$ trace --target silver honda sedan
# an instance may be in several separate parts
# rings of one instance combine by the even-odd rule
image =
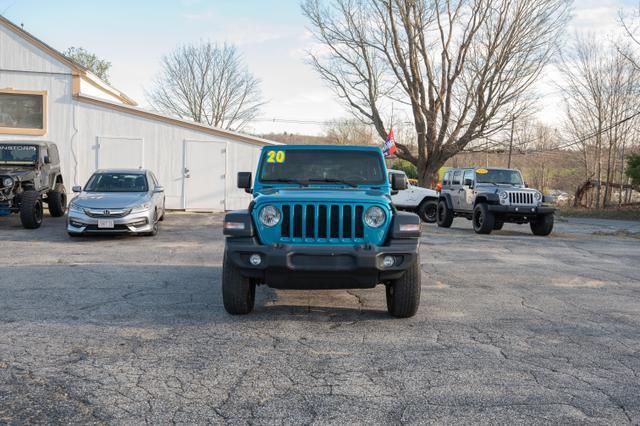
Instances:
[[[73,191],[79,194],[69,203],[67,230],[70,236],[78,236],[84,234],[112,234],[123,233],[149,235],[156,235],[158,231],[158,222],[163,220],[165,212],[165,201],[164,188],[160,186],[154,174],[150,170],[130,169],[97,170],[90,178],[84,188],[78,186],[73,187]]]

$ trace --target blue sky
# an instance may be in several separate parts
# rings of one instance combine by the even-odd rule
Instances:
[[[264,96],[269,102],[261,115],[265,118],[275,118],[320,121],[337,118],[346,114],[331,92],[304,61],[305,51],[313,43],[300,10],[299,0],[183,0],[166,1],[134,0],[84,1],[76,0],[0,0],[0,13],[59,50],[63,50],[70,46],[81,46],[112,62],[111,81],[113,85],[135,99],[142,105],[146,105],[144,89],[150,87],[161,57],[180,44],[202,40],[234,42],[240,48],[251,71],[261,79]],[[638,4],[636,0],[574,0],[574,19],[567,29],[567,33],[586,29],[604,37],[611,37],[618,30],[617,13],[622,8]],[[262,121],[254,125],[256,132],[280,131],[317,133],[322,131],[322,125],[295,125]],[[540,117],[546,121],[558,118],[557,100],[546,97]],[[551,87],[554,73],[550,71],[541,87]]]

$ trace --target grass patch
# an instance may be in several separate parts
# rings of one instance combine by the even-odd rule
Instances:
[[[598,210],[594,209],[576,208],[562,207],[559,212],[561,217],[577,217],[592,218],[607,219],[640,221],[640,209],[626,209],[622,210],[614,209],[600,209]]]

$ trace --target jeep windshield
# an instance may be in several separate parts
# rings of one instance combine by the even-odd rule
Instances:
[[[0,144],[0,164],[8,164],[31,165],[35,164],[38,159],[38,147],[33,145],[9,144]]]
[[[384,170],[380,154],[374,151],[337,149],[321,149],[271,149],[263,152],[263,157],[261,162],[260,181],[264,183],[292,183],[307,186],[311,184],[342,184],[350,186],[363,185],[380,185],[385,183]]]
[[[516,185],[523,185],[522,177],[519,171],[515,170],[489,169],[478,169],[476,172],[476,182],[479,183],[503,184]]]
[[[148,185],[147,180],[144,174],[126,173],[97,173],[90,178],[84,189],[85,192],[95,192],[106,193],[115,192],[120,193],[129,192],[148,192]]]

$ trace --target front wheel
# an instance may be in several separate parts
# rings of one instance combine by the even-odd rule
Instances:
[[[419,258],[418,256],[409,269],[407,269],[401,278],[389,282],[386,286],[386,299],[388,311],[391,316],[399,318],[406,318],[414,316],[417,312],[420,303],[421,283],[421,274]]]
[[[428,200],[421,203],[418,209],[418,214],[424,223],[435,223],[437,219],[438,204],[437,200]]]
[[[474,208],[473,215],[473,227],[475,232],[479,234],[490,234],[494,227],[495,221],[495,217],[493,213],[489,209],[486,203],[480,203]]]
[[[36,229],[41,226],[43,218],[43,203],[39,192],[30,190],[23,193],[21,197],[20,217],[23,227],[27,229]]]
[[[554,215],[552,214],[539,215],[536,219],[530,221],[530,227],[534,235],[541,236],[548,236],[552,232],[554,224]]]
[[[438,205],[437,214],[437,223],[438,227],[450,228],[454,218],[453,210],[449,209],[445,200],[440,200]]]
[[[249,313],[253,310],[255,301],[255,284],[248,278],[241,275],[238,269],[229,258],[225,250],[223,263],[222,284],[223,302],[225,310],[232,315],[244,315]]]
[[[52,217],[61,217],[65,214],[67,206],[67,199],[66,190],[63,184],[60,183],[55,185],[55,188],[47,193],[47,198],[48,208],[49,212]]]

